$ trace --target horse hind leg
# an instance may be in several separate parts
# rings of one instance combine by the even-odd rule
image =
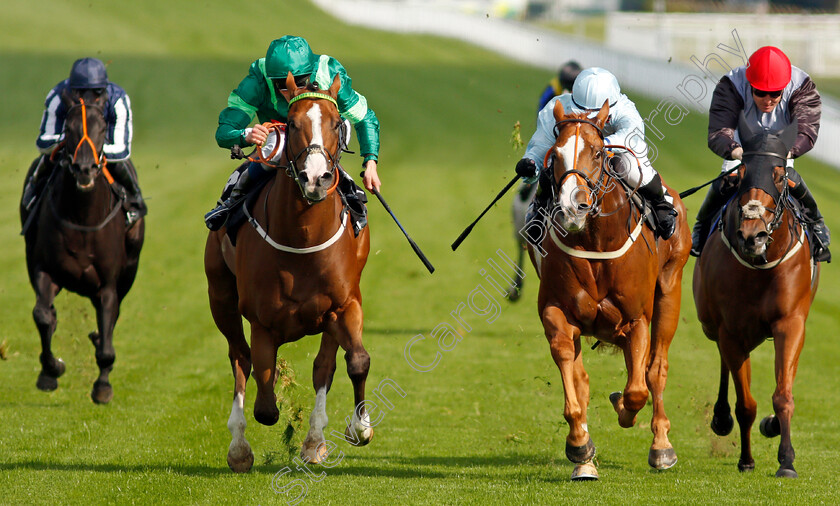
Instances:
[[[624,391],[612,393],[609,398],[618,416],[619,425],[624,428],[629,428],[635,426],[637,413],[644,407],[650,394],[647,385],[646,373],[648,360],[650,353],[650,339],[648,335],[648,325],[641,319],[632,329],[624,350],[625,362],[628,374],[627,381]]]
[[[326,412],[326,399],[329,392],[336,368],[336,355],[339,343],[328,333],[324,332],[322,336],[320,349],[314,361],[313,374],[313,386],[316,393],[314,406],[309,419],[310,428],[302,445],[300,456],[306,463],[320,463],[327,457],[328,451],[324,434],[324,429],[329,421]]]
[[[755,470],[755,463],[751,453],[751,428],[755,420],[757,404],[750,392],[751,374],[751,366],[749,354],[742,350],[739,344],[733,342],[725,336],[721,336],[718,342],[721,355],[724,359],[727,368],[731,371],[736,398],[735,414],[739,425],[741,444],[741,453],[738,464],[738,469],[742,472]]]
[[[43,391],[54,391],[58,386],[58,379],[65,371],[66,367],[63,360],[54,356],[51,349],[51,340],[57,325],[57,314],[53,302],[61,288],[54,283],[49,275],[43,272],[39,272],[33,276],[33,284],[37,297],[36,303],[33,312],[33,318],[39,333],[42,349],[40,360],[42,367],[36,383],[37,388]]]
[[[721,356],[721,362],[720,379],[718,397],[715,404],[711,424],[711,428],[716,435],[721,436],[726,436],[731,433],[734,426],[734,420],[731,414],[731,408],[728,399],[729,371]]]

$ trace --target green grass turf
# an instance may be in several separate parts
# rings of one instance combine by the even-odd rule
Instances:
[[[685,269],[682,321],[673,344],[666,402],[679,463],[668,472],[652,472],[646,462],[651,410],[644,409],[635,428],[619,429],[606,395],[624,386],[625,370],[621,356],[586,349],[584,360],[591,379],[590,429],[599,452],[600,483],[569,483],[572,466],[563,455],[566,428],[560,375],[550,357],[535,310],[537,283],[529,265],[522,302],[499,301],[500,315],[492,324],[468,311],[463,313],[472,331],[427,374],[408,366],[403,349],[412,336],[431,333],[485,279],[478,273],[499,248],[513,255],[508,196],[489,212],[455,254],[448,246],[508,180],[521,152],[508,144],[513,123],[521,121],[526,139],[533,132],[534,106],[547,74],[458,42],[427,36],[403,36],[345,26],[306,3],[247,4],[243,2],[163,2],[47,1],[37,4],[13,0],[0,19],[0,87],[2,91],[0,219],[0,338],[6,358],[0,365],[0,503],[93,504],[277,504],[289,499],[272,490],[272,477],[291,463],[303,437],[314,394],[309,378],[318,341],[312,337],[284,347],[280,353],[294,371],[295,381],[282,389],[282,418],[276,427],[263,427],[252,419],[253,382],[246,399],[247,435],[257,458],[252,472],[233,476],[225,462],[233,382],[225,342],[210,320],[202,262],[205,230],[200,216],[213,204],[233,164],[212,140],[217,117],[230,91],[273,38],[289,32],[305,35],[315,50],[338,57],[382,121],[381,190],[396,214],[438,269],[429,276],[383,208],[371,203],[372,253],[363,277],[366,346],[372,358],[368,392],[387,377],[397,382],[407,395],[392,400],[370,446],[357,448],[338,442],[345,458],[316,482],[297,470],[274,483],[282,487],[299,478],[308,484],[306,503],[418,504],[629,503],[829,503],[835,500],[840,442],[838,427],[838,276],[833,265],[827,266],[807,326],[808,336],[795,386],[796,404],[793,431],[800,480],[775,480],[777,440],[766,440],[753,430],[756,472],[738,474],[738,429],[721,439],[707,428],[717,388],[718,360],[715,345],[702,336],[690,294],[692,260]],[[27,279],[16,210],[24,172],[32,158],[44,96],[53,84],[66,76],[74,58],[91,54],[110,62],[108,74],[130,92],[135,115],[134,158],[151,211],[137,282],[123,305],[115,336],[114,400],[107,406],[93,405],[88,396],[97,371],[87,334],[95,325],[91,304],[73,294],[60,294],[54,349],[69,366],[55,393],[36,390],[40,346],[30,312],[35,300]],[[715,176],[719,163],[705,146],[705,116],[692,112],[677,126],[663,126],[656,165],[670,185],[682,190]],[[796,165],[813,190],[831,227],[840,231],[840,181],[832,168],[804,158]],[[754,391],[761,417],[771,412],[773,347],[765,344],[753,354]],[[329,429],[341,430],[352,408],[352,388],[340,363],[328,403]],[[430,338],[415,346],[416,360],[431,360],[435,347]],[[657,104],[632,94],[644,116]],[[685,202],[692,217],[702,197],[697,194]],[[357,155],[345,155],[344,166],[356,172]]]

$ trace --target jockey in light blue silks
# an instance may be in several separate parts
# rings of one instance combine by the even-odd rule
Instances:
[[[638,193],[650,203],[654,211],[658,236],[667,239],[672,235],[675,229],[677,213],[665,192],[660,177],[646,156],[648,148],[644,141],[644,123],[634,104],[626,95],[622,94],[617,80],[613,74],[603,68],[593,67],[584,70],[576,77],[571,93],[565,93],[549,101],[539,114],[537,128],[526,149],[526,153],[516,166],[516,173],[525,179],[525,183],[533,183],[540,179],[541,187],[534,201],[535,206],[544,208],[552,192],[542,185],[550,184],[551,174],[540,177],[545,155],[555,142],[554,129],[556,121],[553,114],[555,103],[559,100],[567,113],[579,113],[590,112],[592,118],[599,111],[605,101],[609,101],[609,116],[603,129],[605,145],[625,146],[633,150],[635,156],[625,149],[611,148],[615,155],[610,158],[612,171],[631,187],[638,188]]]

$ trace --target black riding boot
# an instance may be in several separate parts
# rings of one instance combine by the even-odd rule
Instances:
[[[665,197],[665,191],[662,185],[660,176],[657,173],[654,178],[647,184],[639,188],[638,193],[649,202],[654,211],[654,215],[657,228],[657,235],[662,238],[667,240],[672,236],[675,230],[677,211],[673,206]]]
[[[46,162],[47,155],[42,155],[33,162],[29,173],[25,183],[23,195],[21,201],[21,206],[28,211],[32,209],[48,179],[51,173],[52,165]]]
[[[818,209],[816,201],[800,175],[792,168],[788,168],[788,178],[796,184],[791,188],[790,193],[796,199],[804,206],[804,213],[812,233],[812,237],[815,242],[814,255],[814,260],[818,262],[831,262],[831,255],[828,247],[830,244],[830,232],[824,221],[823,217]]]
[[[544,169],[540,174],[538,183],[538,187],[526,214],[525,223],[528,224],[540,214],[539,211],[546,208],[552,196],[551,186],[553,177],[550,170]]]
[[[207,228],[213,231],[219,230],[226,224],[230,211],[245,198],[251,189],[262,177],[253,175],[250,166],[242,171],[232,190],[230,195],[226,200],[222,201],[212,210],[206,213],[204,218]]]
[[[692,248],[690,252],[692,256],[699,257],[706,242],[711,232],[711,227],[715,217],[734,192],[735,188],[724,188],[723,179],[718,179],[713,182],[705,197],[698,211],[692,234]]]
[[[129,228],[142,217],[147,214],[147,207],[142,196],[133,164],[130,160],[126,160],[119,162],[113,162],[107,166],[108,170],[114,178],[126,191],[126,200],[129,205],[129,209],[126,214],[126,223]]]

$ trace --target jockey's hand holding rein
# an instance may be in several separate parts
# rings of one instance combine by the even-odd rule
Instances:
[[[739,146],[738,146],[731,151],[730,156],[733,160],[742,160],[743,152],[743,148]]]
[[[368,160],[364,165],[364,172],[363,183],[366,189],[370,192],[375,188],[378,192],[381,184],[377,171],[377,162],[374,160]]]
[[[261,124],[257,123],[251,129],[246,129],[245,136],[245,141],[251,144],[261,146],[264,144],[267,139],[269,132],[268,128],[267,128]]]

